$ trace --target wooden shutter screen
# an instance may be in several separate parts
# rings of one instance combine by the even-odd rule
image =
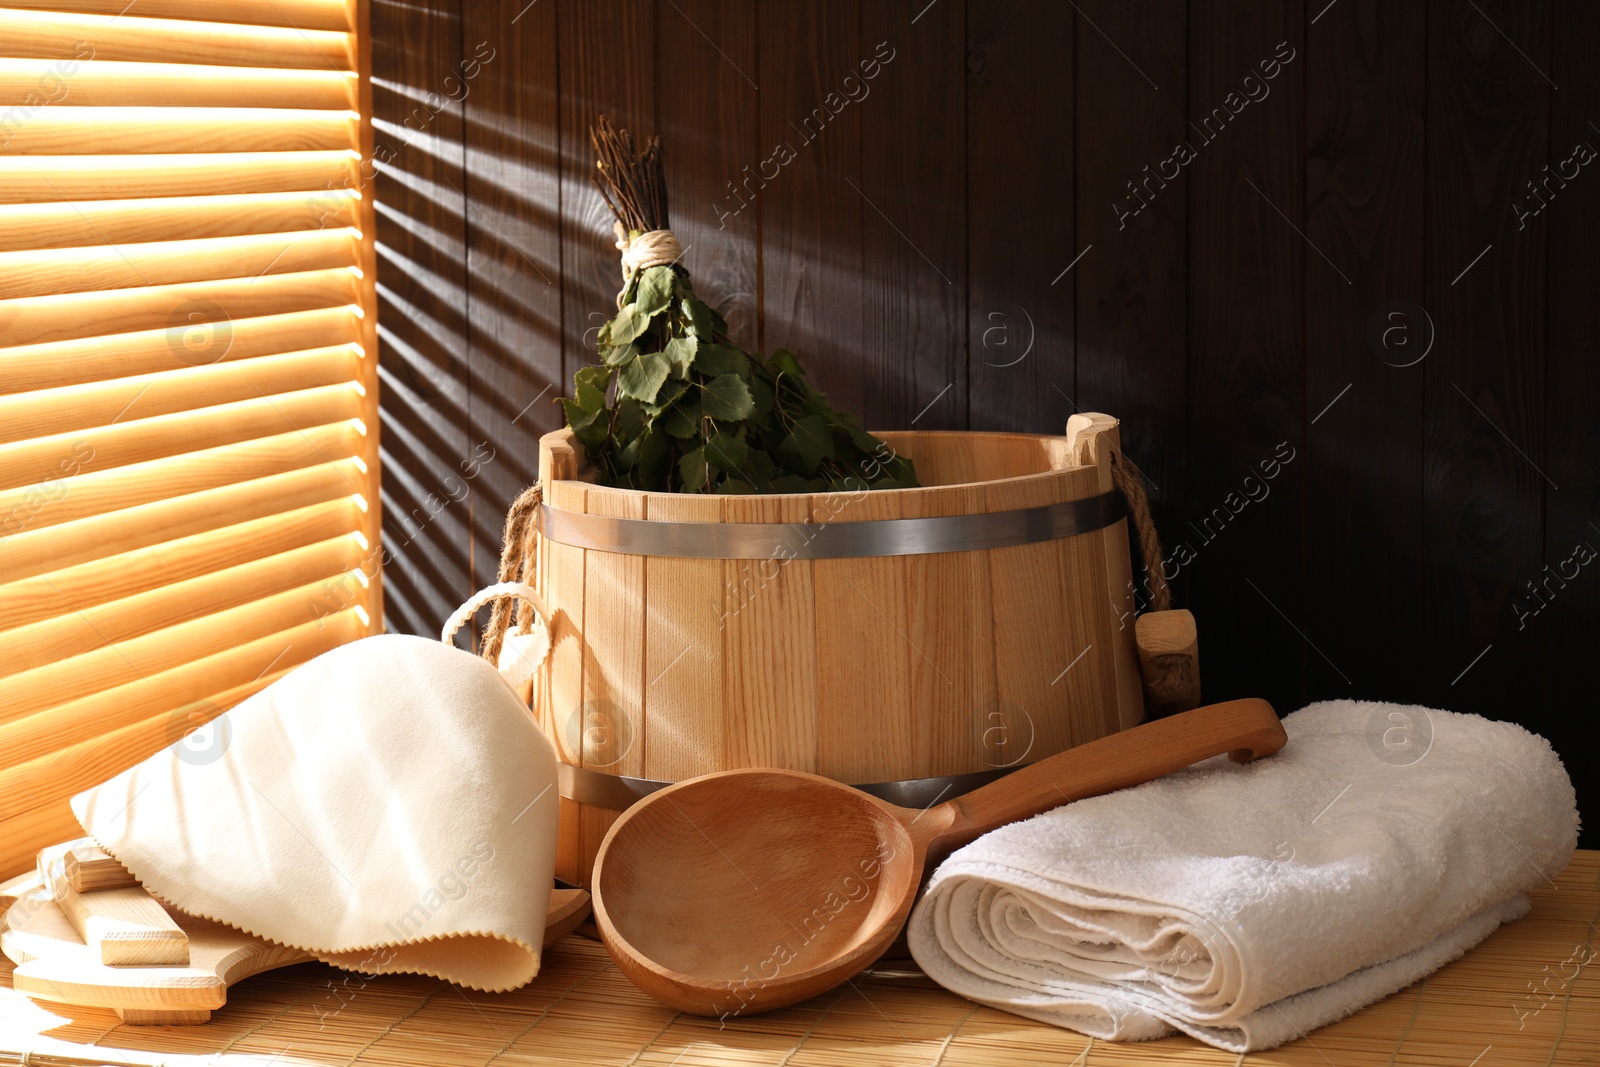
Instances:
[[[0,878],[27,867],[36,848],[79,834],[66,799],[169,744],[308,658],[381,628],[378,576],[377,387],[366,0],[5,0],[0,10]],[[190,737],[194,758],[205,758],[204,741]]]

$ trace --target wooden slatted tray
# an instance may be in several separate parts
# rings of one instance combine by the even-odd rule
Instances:
[[[674,1014],[635,992],[595,943],[572,936],[546,951],[544,974],[527,988],[501,996],[469,992],[426,977],[385,977],[370,981],[314,963],[265,974],[242,983],[209,1025],[187,1028],[127,1027],[108,1011],[43,1008],[9,989],[10,964],[0,965],[0,1051],[0,1064],[21,1062],[17,1052],[32,1051],[32,1067],[92,1063],[286,1067],[356,1064],[506,1066],[581,1063],[691,1067],[792,1066],[866,1063],[923,1067],[995,1067],[1039,1063],[1078,1067],[1156,1064],[1372,1067],[1421,1063],[1441,1067],[1514,1067],[1600,1063],[1600,968],[1582,963],[1600,950],[1600,852],[1582,852],[1555,884],[1534,892],[1534,912],[1436,974],[1345,1020],[1272,1052],[1235,1057],[1183,1037],[1130,1046],[1103,1043],[968,1003],[919,978],[864,976],[841,990],[793,1008],[728,1024]]]

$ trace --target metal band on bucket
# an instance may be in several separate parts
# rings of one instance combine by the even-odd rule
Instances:
[[[989,513],[938,517],[823,523],[703,523],[633,519],[574,512],[540,504],[540,534],[546,539],[573,547],[633,555],[719,559],[823,559],[891,556],[986,550],[1056,540],[1101,530],[1126,516],[1122,497],[1114,492],[1057,504]]]
[[[570,765],[558,762],[558,789],[562,797],[583,804],[615,811],[624,811],[643,798],[674,783],[670,782],[611,774]],[[908,808],[928,808],[1005,776],[1021,766],[1010,766],[957,775],[863,784],[852,786],[893,804]]]

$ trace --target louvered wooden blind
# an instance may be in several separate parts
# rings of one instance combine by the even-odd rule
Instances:
[[[377,416],[365,0],[0,0],[0,154],[0,876],[25,868],[37,847],[78,834],[66,798],[169,744],[310,657],[378,629]],[[183,742],[194,760],[208,756],[204,732]]]

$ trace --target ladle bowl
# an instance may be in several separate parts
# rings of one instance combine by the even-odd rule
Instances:
[[[724,1019],[784,1007],[835,987],[870,965],[894,941],[909,915],[926,865],[990,830],[1071,801],[1135,785],[1224,752],[1240,763],[1276,752],[1287,738],[1268,703],[1247,698],[1188,711],[1067,750],[926,811],[900,808],[830,779],[789,770],[755,769],[717,772],[675,784],[642,799],[619,818],[601,844],[593,879],[594,913],[603,941],[621,971],[643,991],[677,1010]]]

